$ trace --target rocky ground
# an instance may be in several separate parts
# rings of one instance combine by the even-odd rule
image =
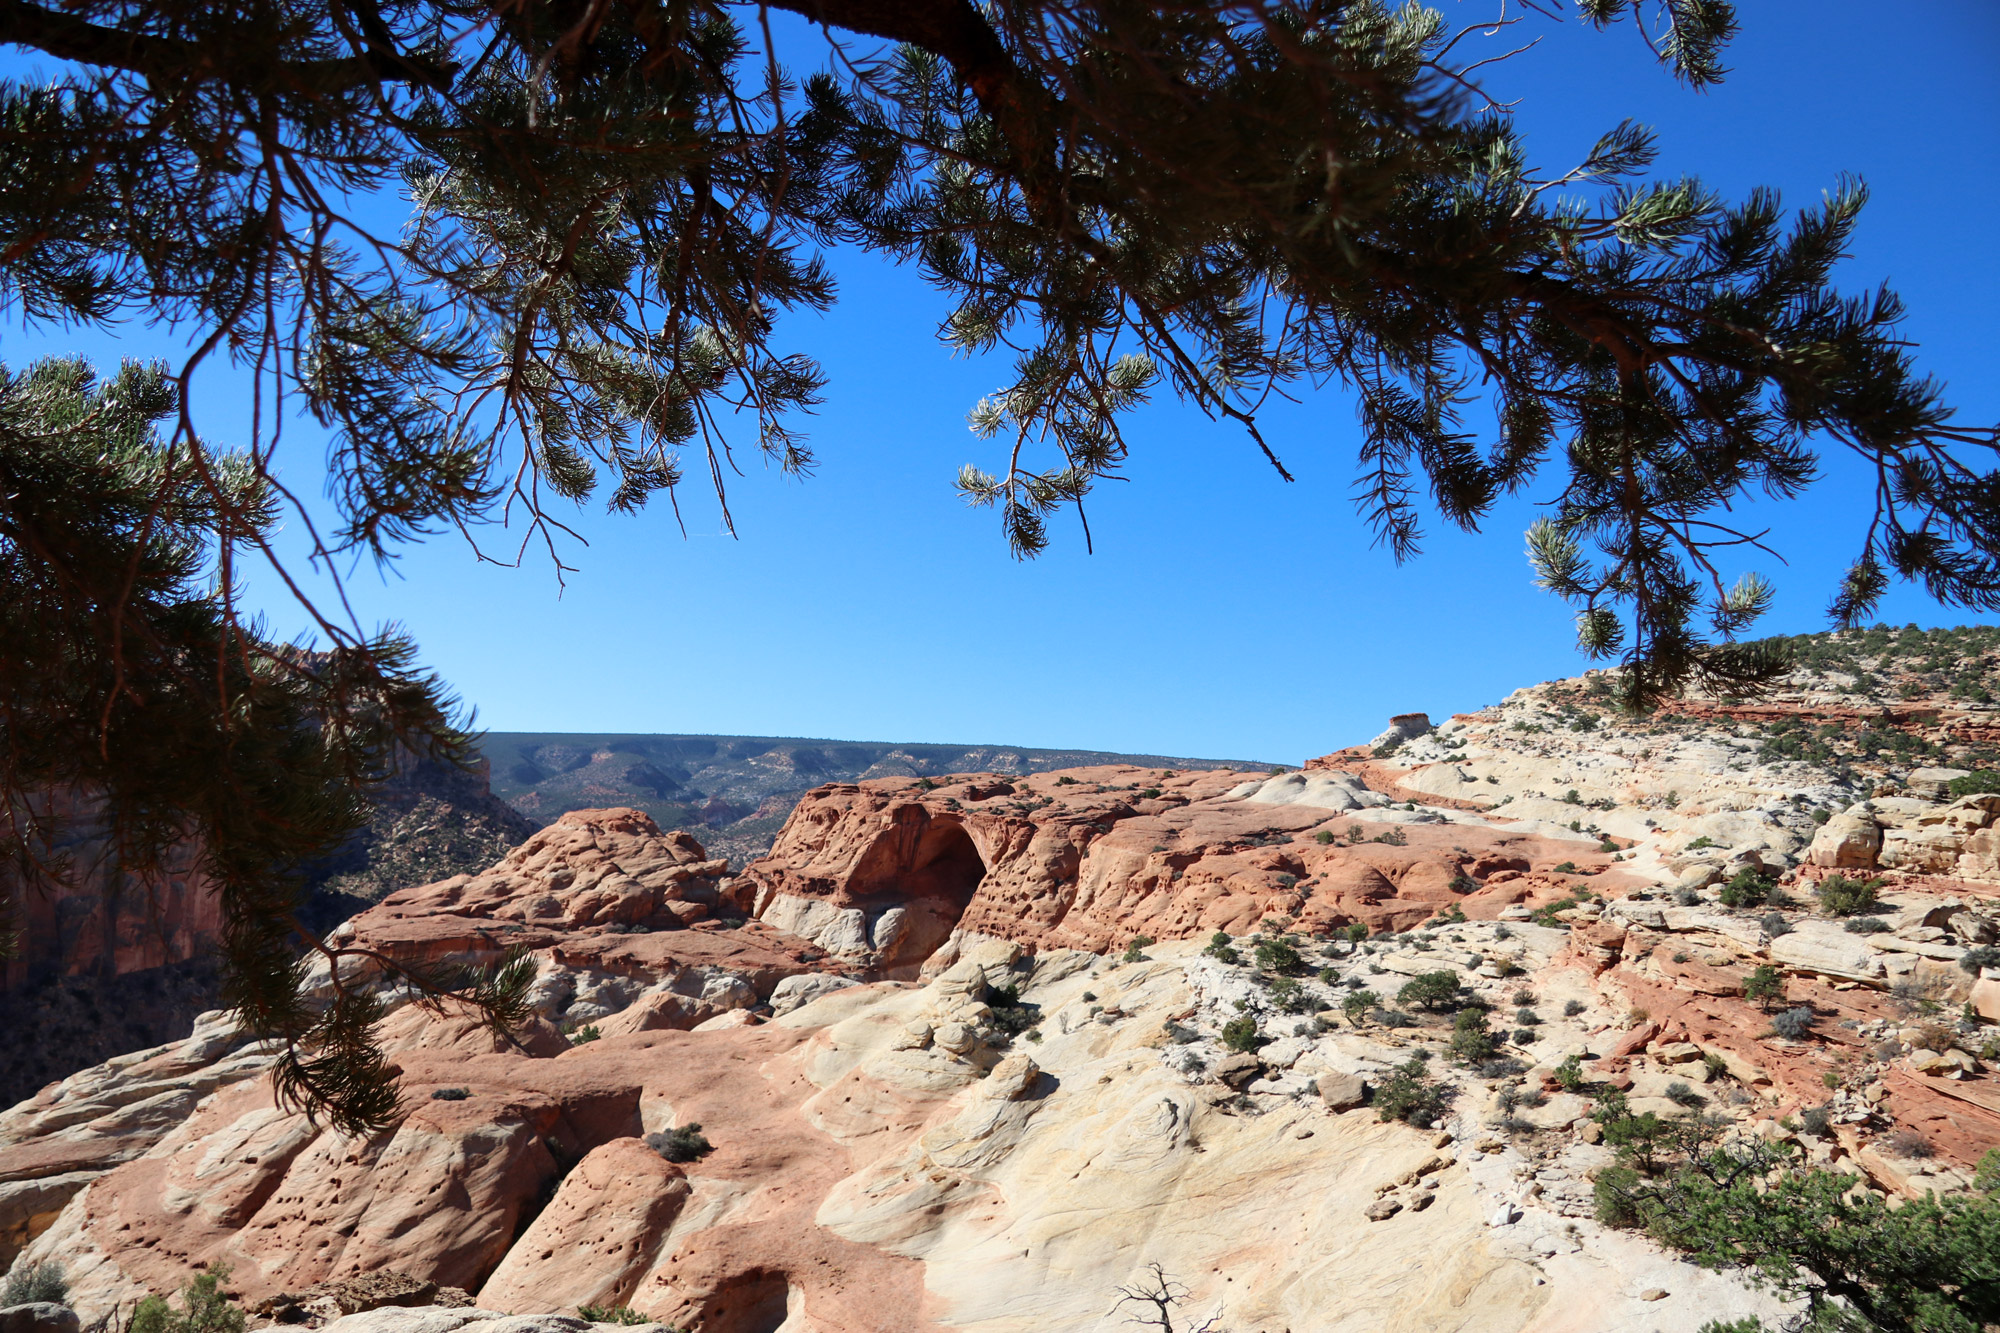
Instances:
[[[537,1021],[512,1040],[402,1004],[383,1025],[407,1092],[406,1113],[382,1136],[349,1140],[277,1108],[261,1075],[271,1056],[213,1016],[186,1041],[81,1071],[0,1116],[0,1262],[62,1261],[86,1318],[222,1261],[247,1307],[352,1333],[584,1333],[589,1314],[714,1333],[1111,1330],[1131,1313],[1117,1298],[1157,1263],[1231,1333],[1325,1330],[1675,1330],[1777,1308],[1733,1274],[1704,1272],[1596,1219],[1594,1179],[1613,1160],[1591,1100],[1619,1090],[1633,1111],[1714,1116],[1718,1133],[1797,1143],[1802,1157],[1889,1199],[1959,1191],[2000,1136],[2000,879],[1982,640],[1886,632],[1823,649],[1772,699],[1684,701],[1671,718],[1619,719],[1598,676],[1538,686],[1438,727],[1409,715],[1373,742],[1280,775],[1111,764],[1047,773],[904,775],[816,787],[793,810],[769,855],[740,870],[631,809],[568,814],[488,870],[396,892],[349,924],[341,938],[400,958],[490,960],[517,946],[538,958]],[[1493,1045],[1467,1056],[1455,1014],[1484,1011]],[[710,1152],[664,1135],[695,1123]]]

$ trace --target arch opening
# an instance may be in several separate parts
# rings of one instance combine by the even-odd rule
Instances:
[[[851,889],[866,917],[869,938],[877,957],[876,970],[886,979],[915,979],[926,959],[950,937],[988,870],[972,836],[955,820],[931,819],[916,839],[908,855]]]

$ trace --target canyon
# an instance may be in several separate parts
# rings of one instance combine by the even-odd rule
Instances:
[[[391,960],[487,964],[521,951],[535,958],[534,1018],[509,1032],[421,1006],[385,980],[380,1040],[400,1073],[403,1109],[381,1134],[350,1138],[281,1105],[265,1076],[275,1052],[212,1012],[187,1036],[74,1072],[0,1114],[0,1265],[62,1264],[77,1314],[95,1320],[226,1265],[229,1292],[258,1319],[368,1333],[585,1333],[594,1317],[709,1333],[1111,1330],[1156,1265],[1188,1294],[1178,1318],[1243,1333],[1337,1330],[1663,1330],[1786,1309],[1736,1271],[1702,1269],[1598,1217],[1593,1183],[1615,1160],[1573,1070],[1645,1114],[1703,1113],[1891,1200],[1962,1194],[2000,1137],[2000,794],[1985,789],[2000,712],[1955,690],[1970,665],[1925,677],[1929,638],[1898,658],[1895,636],[1848,643],[1858,669],[1811,661],[1762,700],[1689,699],[1648,718],[1617,715],[1603,674],[1532,687],[1439,725],[1409,713],[1373,740],[1280,773],[1104,763],[1038,772],[898,774],[810,788],[764,854],[739,867],[635,808],[569,810],[485,868],[396,889],[334,930],[334,941]],[[1401,989],[1437,975],[1502,1018],[1500,1059],[1445,1059],[1449,1029]],[[1439,1110],[1409,1123],[1385,1115],[1377,1098],[1421,1052]],[[1866,912],[1828,907],[1865,882]]]

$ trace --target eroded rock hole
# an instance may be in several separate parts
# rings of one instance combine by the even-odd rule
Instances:
[[[870,938],[882,975],[894,979],[914,979],[925,959],[943,944],[960,919],[988,869],[971,836],[956,822],[933,821],[924,828],[902,864],[886,865],[864,885],[856,884],[865,903]]]

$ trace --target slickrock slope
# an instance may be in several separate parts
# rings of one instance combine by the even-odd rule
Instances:
[[[1564,1145],[1539,1174],[1585,1171],[1596,1153],[1562,1128],[1505,1144],[1482,1126],[1475,1086],[1438,1132],[1384,1123],[1368,1108],[1333,1111],[1312,1080],[1379,1076],[1408,1042],[1398,1031],[1289,1037],[1268,1048],[1256,1082],[1230,1072],[1215,1034],[1256,987],[1247,972],[1177,945],[1130,965],[1071,950],[1022,958],[1016,945],[984,942],[923,987],[890,981],[844,988],[763,1025],[614,1035],[571,1049],[500,1050],[486,1033],[402,1008],[385,1033],[417,1099],[400,1125],[372,1141],[345,1140],[279,1112],[254,1076],[222,1086],[146,1154],[93,1181],[24,1255],[66,1262],[83,1312],[180,1283],[197,1264],[230,1261],[233,1287],[251,1305],[332,1278],[386,1269],[470,1291],[475,1305],[439,1325],[613,1303],[701,1332],[1112,1329],[1114,1288],[1159,1261],[1236,1330],[1641,1330],[1770,1308],[1727,1278],[1703,1273],[1537,1201],[1537,1138]],[[1038,1005],[1040,1040],[1002,1049],[991,1019],[999,985]],[[685,1166],[663,1162],[637,1136],[696,1120],[716,1149]],[[1564,932],[1527,928],[1522,949],[1538,972],[1562,951]],[[340,1327],[389,1333],[419,1316],[381,1311]],[[426,1095],[446,1086],[467,1090],[457,1101]]]

